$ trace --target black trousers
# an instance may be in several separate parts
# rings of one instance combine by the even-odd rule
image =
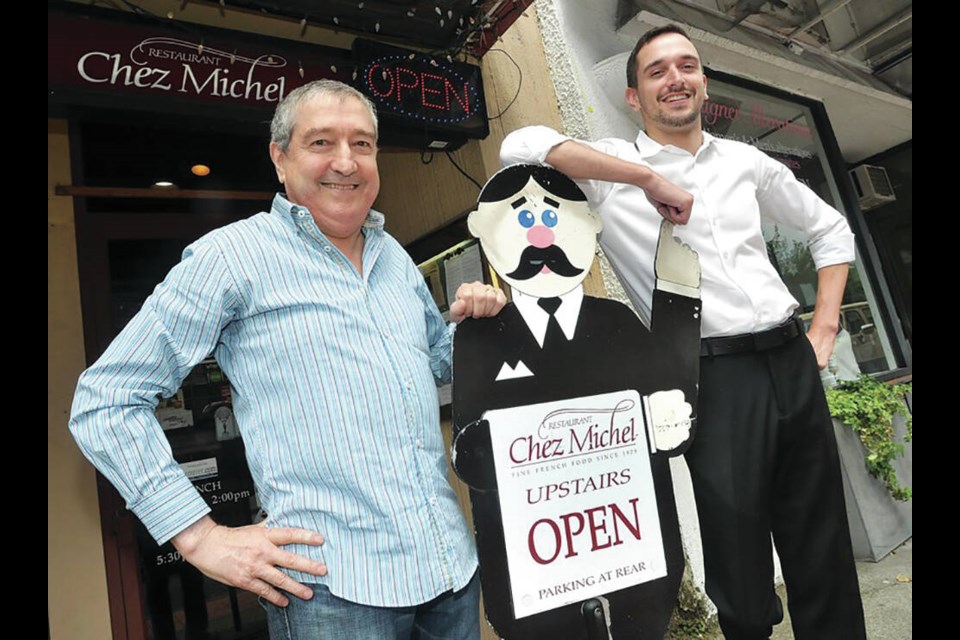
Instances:
[[[782,605],[774,590],[771,533],[781,562],[795,640],[865,640],[863,612],[847,521],[836,442],[812,346],[803,334],[774,349],[701,358],[697,433],[685,457],[690,469],[700,523],[705,566],[706,591],[717,607],[720,625],[727,640],[766,640],[783,615]]]

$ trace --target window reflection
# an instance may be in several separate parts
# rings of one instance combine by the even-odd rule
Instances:
[[[807,107],[711,78],[709,82],[710,99],[706,101],[701,112],[704,129],[713,135],[748,143],[760,149],[792,170],[796,177],[838,210],[845,212],[810,111]],[[842,305],[838,338],[830,368],[832,375],[840,379],[853,378],[861,372],[870,373],[890,369],[894,361],[887,336],[875,320],[878,316],[873,294],[861,273],[860,258],[851,266]],[[816,304],[817,273],[803,234],[791,228],[764,221],[763,231],[769,257],[791,293],[800,304],[801,317],[808,327]]]

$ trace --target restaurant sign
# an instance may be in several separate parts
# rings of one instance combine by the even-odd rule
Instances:
[[[185,102],[251,106],[272,110],[283,97],[298,86],[315,79],[330,78],[351,83],[354,70],[350,51],[204,27],[203,36],[181,29],[94,12],[50,11],[48,17],[48,98],[54,102],[85,102],[84,96],[153,96]]]

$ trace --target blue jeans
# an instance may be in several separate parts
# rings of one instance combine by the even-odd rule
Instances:
[[[479,578],[476,572],[468,585],[456,592],[448,592],[424,604],[405,607],[379,607],[356,604],[332,595],[325,585],[307,584],[315,593],[309,601],[290,595],[288,607],[278,607],[260,598],[261,605],[266,609],[271,640],[479,640]]]

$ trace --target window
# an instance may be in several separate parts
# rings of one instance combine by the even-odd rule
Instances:
[[[710,99],[703,105],[702,118],[704,129],[715,136],[742,141],[757,147],[792,170],[797,177],[827,202],[849,217],[850,213],[845,210],[812,110],[798,99],[776,96],[718,78],[717,73],[708,71]],[[842,331],[837,343],[838,350],[852,348],[854,358],[861,372],[868,373],[886,370],[897,366],[887,334],[874,319],[879,317],[876,299],[859,256],[849,272],[840,321]],[[816,300],[817,274],[803,234],[782,225],[765,222],[763,228],[769,256],[790,291],[800,304],[801,317],[809,325]],[[844,331],[851,337],[847,341]]]

